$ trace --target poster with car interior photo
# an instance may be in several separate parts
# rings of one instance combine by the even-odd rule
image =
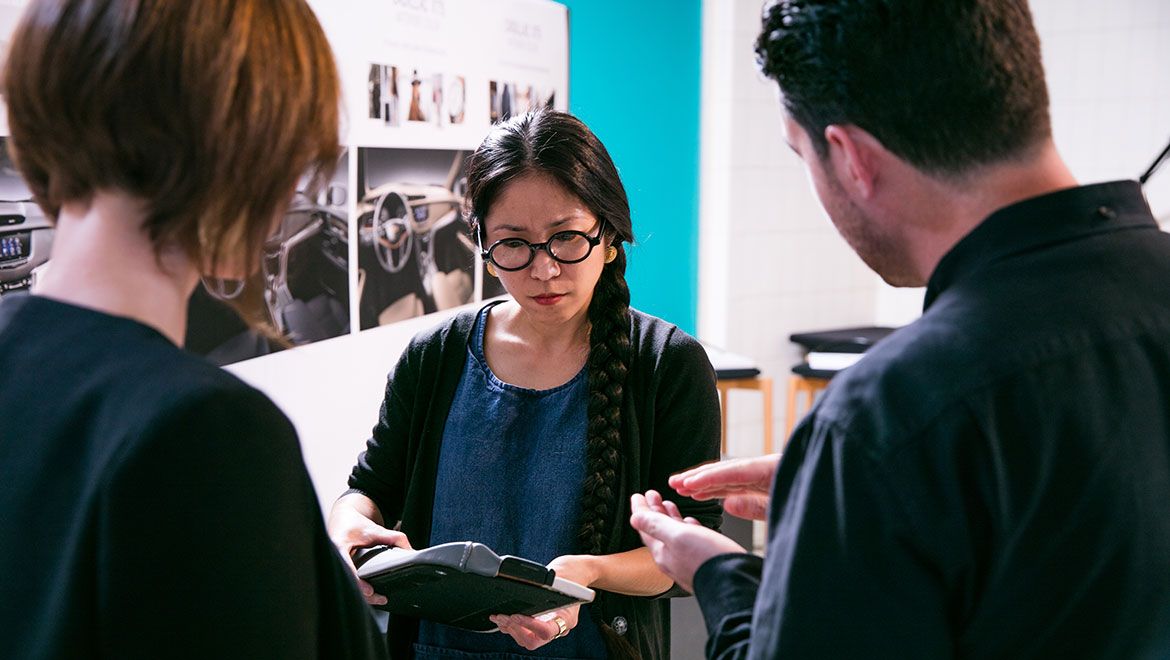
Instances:
[[[357,204],[359,325],[363,330],[462,305],[475,300],[476,249],[469,236],[462,210],[467,151],[455,150],[359,148],[357,183],[363,192]],[[485,296],[499,295],[498,285],[485,280]]]
[[[186,348],[221,365],[225,365],[349,333],[348,216],[347,205],[348,157],[344,152],[333,176],[319,191],[308,190],[308,180],[302,181],[277,229],[265,244],[260,271],[245,283],[204,279],[190,298]],[[234,309],[242,309],[258,318],[273,331],[271,337],[248,329]]]
[[[0,138],[0,296],[29,289],[36,279],[48,266],[48,261],[54,233],[53,227],[40,208],[32,199],[31,193],[15,167],[8,153],[6,138]]]

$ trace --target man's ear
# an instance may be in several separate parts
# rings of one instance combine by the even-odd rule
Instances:
[[[825,126],[824,137],[828,144],[830,162],[838,181],[851,194],[863,199],[869,199],[873,196],[878,179],[881,157],[885,150],[877,139],[862,129],[852,125],[834,125]]]

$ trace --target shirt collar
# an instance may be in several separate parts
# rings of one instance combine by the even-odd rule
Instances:
[[[924,310],[947,288],[969,274],[1005,257],[1048,245],[1090,235],[1141,227],[1158,228],[1137,181],[1116,181],[1066,189],[1024,200],[995,211],[954,246],[939,262],[929,280],[925,297]]]

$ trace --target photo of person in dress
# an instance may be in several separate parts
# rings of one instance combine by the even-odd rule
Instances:
[[[380,64],[370,64],[368,82],[368,118],[373,119],[381,119],[386,126],[399,126],[399,102],[397,84],[398,72],[396,66]]]
[[[430,96],[423,91],[424,81],[416,68],[412,73],[410,81],[411,90],[409,107],[407,117],[408,121],[421,122],[427,122],[429,114],[427,111],[431,102]]]

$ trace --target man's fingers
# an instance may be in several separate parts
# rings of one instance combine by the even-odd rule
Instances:
[[[676,488],[679,492],[688,491],[698,492],[715,489],[735,487],[740,488],[749,486],[758,480],[758,475],[746,465],[733,461],[699,471],[680,480]]]
[[[670,485],[681,494],[685,496],[721,488],[744,488],[764,493],[769,486],[779,460],[779,454],[766,456],[731,460],[698,467],[673,476],[669,481]]]
[[[683,517],[677,505],[671,501],[664,501],[663,506],[665,513],[675,520],[682,520]]]
[[[671,487],[676,489],[684,480],[694,475],[707,470],[715,466],[720,465],[720,461],[714,461],[699,465],[671,476],[668,479],[668,483]]]
[[[647,510],[635,513],[631,517],[631,525],[638,531],[663,542],[669,543],[673,535],[672,525],[685,524],[680,520],[676,520],[663,513]]]
[[[664,501],[661,495],[658,491],[651,489],[646,492],[645,497],[648,507],[653,510],[660,513],[664,513],[663,502]]]
[[[698,500],[720,499],[737,495],[757,492],[748,486],[730,485],[724,485],[700,490],[691,490],[685,491],[685,496]]]
[[[750,520],[766,520],[770,501],[768,496],[757,494],[747,494],[730,497],[724,500],[723,504],[725,512],[738,518]]]

